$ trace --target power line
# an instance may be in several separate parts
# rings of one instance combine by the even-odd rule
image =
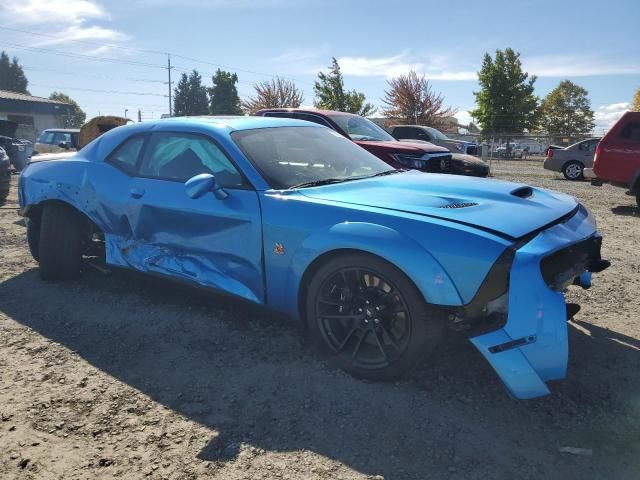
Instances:
[[[131,78],[127,77],[121,78],[83,73],[79,74],[78,72],[72,72],[56,70],[39,68],[40,67],[23,66],[22,69],[29,71],[39,71],[47,73],[51,73],[61,75],[91,78],[108,80],[127,81],[149,83],[167,84],[167,81],[149,79],[141,78]]]
[[[105,57],[101,57],[77,53],[68,52],[38,47],[33,47],[24,45],[9,43],[5,43],[5,45],[15,48],[38,53],[44,53],[62,56],[72,58],[102,62],[138,66],[153,68],[167,69],[164,65],[142,62]]]
[[[47,88],[59,89],[64,90],[75,90],[82,91],[100,93],[121,94],[130,95],[147,96],[151,96],[168,97],[164,94],[151,93],[147,92],[136,92],[122,91],[112,90],[90,89],[77,87],[59,86],[55,87],[50,85],[46,85],[33,83],[30,83],[30,85],[42,87]]]

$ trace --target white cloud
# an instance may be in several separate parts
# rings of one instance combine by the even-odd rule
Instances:
[[[15,0],[11,3],[0,7],[0,19],[6,24],[26,26],[34,26],[51,37],[41,37],[38,41],[33,43],[34,46],[40,46],[65,43],[75,41],[97,41],[120,42],[128,40],[129,36],[122,32],[89,23],[96,20],[106,21],[112,18],[101,4],[94,0]]]
[[[4,6],[3,9],[6,13],[5,18],[15,23],[34,24],[38,24],[49,23],[54,24],[60,22],[64,24],[82,22],[89,19],[108,19],[109,15],[100,4],[92,0],[23,0],[13,2]]]
[[[594,130],[598,133],[606,131],[612,127],[615,123],[624,113],[630,109],[630,104],[627,102],[620,102],[607,105],[602,105],[595,109],[594,114],[594,118],[596,125]]]
[[[625,63],[613,62],[607,59],[598,57],[593,55],[565,55],[534,56],[522,59],[524,70],[540,77],[570,77],[611,75],[636,74],[640,74],[640,63]]]

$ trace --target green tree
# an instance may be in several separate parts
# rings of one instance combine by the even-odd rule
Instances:
[[[242,113],[240,102],[236,85],[238,81],[237,74],[218,69],[212,79],[213,83],[213,87],[209,89],[210,105],[210,113],[214,115],[241,115]]]
[[[503,50],[496,50],[495,60],[487,53],[484,57],[481,69],[478,73],[478,78],[481,89],[475,93],[477,108],[470,113],[481,125],[484,133],[521,133],[525,130],[531,131],[536,125],[538,114],[538,99],[534,94],[535,76],[529,77],[528,73],[523,72],[519,54],[510,48]]]
[[[366,98],[364,94],[354,90],[350,91],[345,91],[344,86],[344,80],[338,62],[334,56],[328,73],[318,72],[318,80],[315,81],[314,90],[316,97],[314,104],[317,108],[341,111],[366,116],[373,114],[377,109],[371,104],[366,102]]]
[[[2,51],[0,55],[0,90],[7,90],[20,93],[29,94],[27,89],[28,81],[24,73],[22,66],[18,63],[18,59],[15,57],[11,60],[6,52]]]
[[[248,98],[242,102],[242,106],[246,113],[253,114],[259,110],[266,108],[296,108],[300,106],[304,99],[302,92],[298,89],[293,81],[277,77],[268,81],[264,81],[254,85],[255,92],[255,96]]]
[[[73,99],[61,92],[54,91],[49,97],[49,99],[70,104],[72,107],[72,113],[69,115],[62,116],[63,122],[63,128],[80,128],[86,122],[86,114]]]
[[[207,89],[202,83],[202,77],[195,69],[188,75],[183,73],[174,91],[174,106],[173,108],[175,116],[204,115],[208,114],[208,106]]]
[[[580,86],[568,80],[564,80],[553,90],[546,96],[541,105],[541,120],[540,125],[545,132],[552,134],[567,135],[576,133],[580,134],[592,131],[595,125],[594,120],[594,113],[591,109],[587,90]]]
[[[635,93],[632,104],[631,109],[632,111],[636,112],[640,112],[640,88],[638,88]]]
[[[384,114],[389,118],[395,119],[406,124],[414,124],[438,126],[444,118],[454,115],[456,110],[443,107],[444,99],[443,94],[434,92],[429,82],[424,75],[420,76],[414,71],[410,71],[408,75],[401,75],[388,81],[390,88],[385,94],[383,101],[387,106],[384,110]]]

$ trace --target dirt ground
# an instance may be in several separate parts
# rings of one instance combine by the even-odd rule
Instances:
[[[495,176],[568,192],[593,209],[605,239],[603,253],[614,265],[595,278],[592,290],[572,289],[567,297],[583,306],[570,328],[570,362],[567,380],[552,384],[552,395],[527,402],[509,399],[491,368],[464,339],[451,336],[437,355],[396,383],[368,383],[331,369],[312,352],[301,331],[293,324],[253,307],[134,274],[89,272],[79,281],[59,284],[43,283],[25,245],[25,228],[16,210],[15,183],[9,202],[0,211],[0,479],[197,479],[543,479],[640,479],[640,272],[640,215],[633,199],[614,187],[593,188],[588,182],[569,183],[532,161],[500,161],[493,164]],[[563,446],[587,449],[576,454],[560,452]]]

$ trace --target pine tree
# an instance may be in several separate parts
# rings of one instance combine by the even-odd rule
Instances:
[[[347,112],[365,116],[373,114],[377,109],[371,104],[366,102],[366,98],[364,94],[355,90],[349,91],[344,91],[344,80],[338,62],[334,56],[328,73],[318,72],[318,78],[314,85],[314,90],[316,97],[314,104],[317,108]]]
[[[494,60],[489,54],[485,54],[480,72],[478,72],[478,77],[481,88],[479,92],[473,92],[476,98],[477,108],[469,113],[480,122],[484,133],[520,133],[535,128],[538,116],[538,99],[534,94],[535,76],[529,77],[528,73],[523,72],[519,54],[509,47],[503,51],[497,50]]]
[[[0,55],[0,90],[7,90],[15,92],[29,94],[27,87],[28,85],[28,81],[24,73],[22,66],[18,63],[18,59],[15,57],[11,60],[6,52],[2,51]]]
[[[238,81],[237,74],[218,69],[212,79],[213,83],[213,87],[209,88],[210,106],[210,113],[213,115],[241,115],[242,111],[240,105],[240,101],[236,85]]]
[[[208,113],[208,108],[207,89],[202,83],[202,77],[195,69],[188,75],[183,72],[174,91],[174,116],[205,115]]]

